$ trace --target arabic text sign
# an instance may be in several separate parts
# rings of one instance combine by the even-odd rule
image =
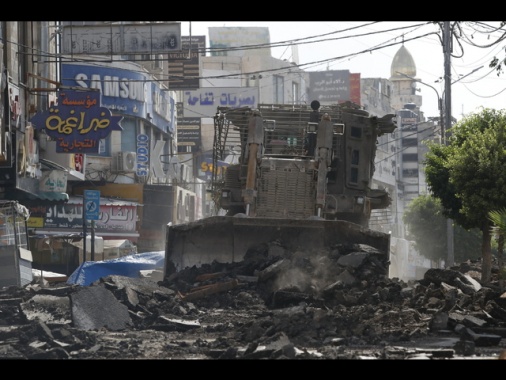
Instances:
[[[183,95],[183,99],[184,117],[206,117],[210,118],[214,117],[217,111],[217,107],[227,107],[236,108],[248,106],[254,108],[258,107],[258,88],[254,87],[234,87],[224,88],[210,87],[208,88],[202,88],[192,91],[185,91]]]
[[[178,147],[182,146],[187,147],[187,146],[191,147],[191,151],[194,152],[200,149],[201,143],[201,118],[182,118],[178,119],[177,134],[177,143]]]
[[[198,89],[200,86],[200,74],[199,67],[200,55],[205,56],[205,53],[198,53],[205,51],[206,45],[206,36],[191,36],[191,44],[189,36],[182,36],[181,40],[182,44],[182,50],[179,52],[168,53],[168,63],[170,75],[168,85],[171,90],[181,90]]]
[[[65,192],[67,188],[67,173],[60,170],[52,170],[42,174],[39,183],[39,190],[47,192]]]
[[[31,120],[35,129],[44,129],[47,135],[57,140],[56,147],[56,153],[98,153],[99,147],[99,140],[106,138],[113,130],[123,130],[119,123],[123,117],[121,116],[112,116],[111,111],[104,107],[100,107],[100,93],[97,91],[60,91],[59,96],[58,105],[49,107],[49,110],[37,113]]]
[[[323,104],[338,103],[350,100],[350,74],[349,70],[335,70],[331,71],[310,72],[310,84],[309,99],[318,101]]]
[[[30,217],[27,222],[27,226],[33,228],[60,228],[80,230],[83,226],[83,206],[80,204],[72,204],[68,204],[47,206],[33,206],[29,207],[30,213]],[[99,218],[95,223],[95,230],[98,232],[114,232],[129,233],[136,232],[137,207],[133,205],[109,205],[105,204],[100,206]]]

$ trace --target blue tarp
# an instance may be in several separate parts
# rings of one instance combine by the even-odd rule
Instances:
[[[164,270],[165,251],[155,251],[125,256],[115,259],[100,261],[87,261],[81,264],[70,276],[67,281],[68,284],[74,284],[87,286],[103,277],[111,275],[117,275],[136,278],[140,278],[140,270],[146,270],[157,269]]]

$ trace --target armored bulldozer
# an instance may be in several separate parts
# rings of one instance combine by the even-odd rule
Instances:
[[[217,215],[188,223],[166,226],[166,274],[184,268],[216,261],[226,263],[241,261],[250,248],[259,244],[277,241],[289,249],[308,250],[331,247],[337,244],[365,244],[383,252],[388,262],[390,235],[369,228],[371,210],[389,207],[391,200],[386,190],[371,188],[378,136],[396,130],[394,115],[372,116],[351,102],[324,107],[316,100],[309,105],[291,105],[261,104],[256,108],[236,108],[218,107],[214,120],[213,165],[217,169],[219,161],[230,163],[223,172],[214,171],[209,187],[218,211]]]

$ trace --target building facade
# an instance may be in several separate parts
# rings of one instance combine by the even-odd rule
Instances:
[[[390,78],[361,78],[360,74],[342,70],[322,72],[305,72],[298,67],[297,53],[291,61],[274,59],[268,47],[255,50],[240,48],[248,44],[270,44],[268,28],[209,28],[209,41],[203,36],[181,36],[179,22],[137,23],[0,21],[0,36],[2,117],[0,121],[0,200],[18,200],[31,210],[28,226],[35,236],[73,235],[92,232],[104,239],[126,239],[135,243],[139,252],[163,250],[165,245],[165,229],[167,224],[193,221],[216,213],[206,185],[214,168],[209,166],[214,136],[213,118],[218,106],[256,106],[261,103],[307,104],[315,99],[331,103],[352,100],[373,115],[398,114],[402,123],[395,133],[379,138],[373,187],[387,189],[393,201],[390,208],[373,212],[371,223],[373,228],[403,237],[402,214],[407,202],[426,190],[422,173],[423,139],[431,136],[420,132],[432,126],[420,110],[422,98],[416,92],[416,67],[407,49],[403,45],[393,60]],[[62,125],[54,128],[54,110],[78,106],[69,100],[70,95],[90,99],[99,96],[95,112],[104,112],[108,121],[117,120],[120,127],[84,140],[75,137],[70,142]],[[86,218],[85,190],[99,191],[100,197],[100,218],[92,221]],[[129,41],[120,47],[103,40],[105,30]],[[152,34],[146,34],[146,26],[162,42],[147,49],[142,47],[155,41]],[[228,147],[230,163],[234,158],[234,147]],[[87,111],[79,108],[80,114],[87,115]]]

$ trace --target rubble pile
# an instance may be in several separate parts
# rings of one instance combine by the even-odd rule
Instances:
[[[492,283],[480,284],[480,263],[467,262],[451,269],[429,269],[422,280],[406,283],[396,278],[387,278],[388,263],[382,254],[372,247],[361,245],[337,246],[327,252],[289,252],[277,241],[250,249],[242,262],[224,264],[216,262],[171,273],[161,281],[112,275],[100,279],[89,286],[33,283],[22,288],[13,287],[0,289],[0,358],[7,359],[367,359],[422,359],[501,358],[506,343],[502,338],[506,333],[506,298],[497,279],[499,269],[494,266]]]

